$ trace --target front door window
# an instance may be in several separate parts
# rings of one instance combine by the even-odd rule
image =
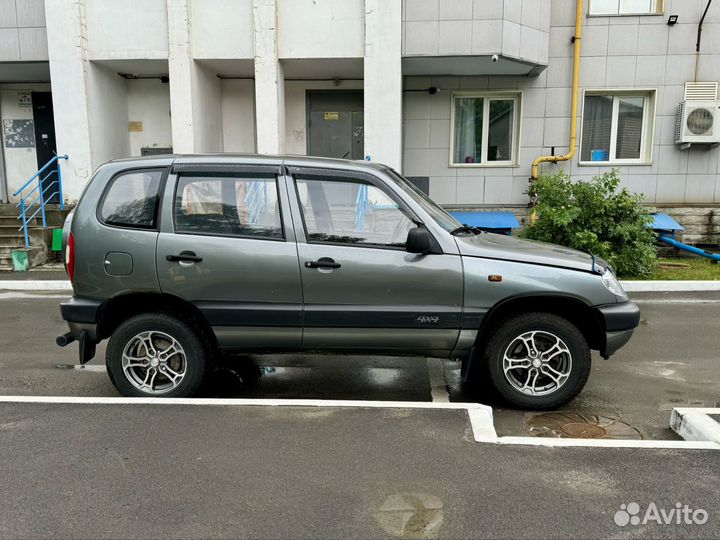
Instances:
[[[413,222],[393,199],[375,185],[355,180],[298,178],[297,183],[298,195],[305,224],[308,242],[358,245],[373,247],[404,249],[408,231],[415,226]]]

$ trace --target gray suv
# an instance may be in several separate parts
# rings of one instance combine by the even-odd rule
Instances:
[[[222,156],[169,156],[112,161],[98,168],[65,226],[65,264],[75,295],[60,307],[71,331],[57,339],[60,346],[78,340],[81,364],[93,359],[96,343],[109,338],[106,356],[107,371],[118,391],[127,396],[190,396],[199,390],[212,362],[220,352],[237,351],[257,353],[310,352],[441,357],[462,360],[462,380],[468,386],[487,381],[508,403],[533,410],[563,406],[580,392],[589,377],[592,348],[606,359],[629,340],[639,321],[639,309],[627,297],[608,265],[591,255],[563,247],[488,233],[461,224],[395,171],[379,164],[314,157]]]

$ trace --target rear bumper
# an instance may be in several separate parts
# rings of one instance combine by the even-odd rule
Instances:
[[[60,309],[62,317],[66,322],[93,324],[97,323],[98,313],[103,301],[87,298],[74,296],[68,302],[60,303]]]
[[[93,358],[95,354],[95,345],[99,340],[97,334],[97,326],[98,314],[103,301],[79,297],[72,297],[70,301],[59,304],[62,318],[68,323],[69,332],[79,345],[79,360],[81,364],[84,364]]]
[[[601,306],[596,308],[604,324],[605,332],[605,342],[599,351],[603,358],[608,358],[628,342],[632,336],[634,329],[639,325],[640,319],[640,309],[634,302],[625,302],[624,303]]]

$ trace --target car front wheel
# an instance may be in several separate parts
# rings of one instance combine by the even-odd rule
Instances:
[[[507,319],[494,330],[485,349],[484,360],[492,385],[504,400],[515,406],[527,409],[544,410],[560,407],[575,398],[583,388],[589,376],[591,364],[590,348],[581,332],[569,321],[557,315],[546,313],[527,313]]]
[[[198,331],[185,321],[163,314],[140,314],[121,323],[113,333],[108,345],[106,355],[106,366],[111,379],[117,390],[125,396],[164,397],[183,397],[192,395],[198,391],[205,377],[209,357],[207,348]]]

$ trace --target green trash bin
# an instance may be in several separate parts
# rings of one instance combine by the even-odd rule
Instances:
[[[52,238],[51,251],[53,255],[54,260],[57,261],[62,260],[62,229],[58,228],[52,230]]]
[[[62,229],[53,229],[52,236],[52,241],[51,250],[54,252],[62,252]]]

